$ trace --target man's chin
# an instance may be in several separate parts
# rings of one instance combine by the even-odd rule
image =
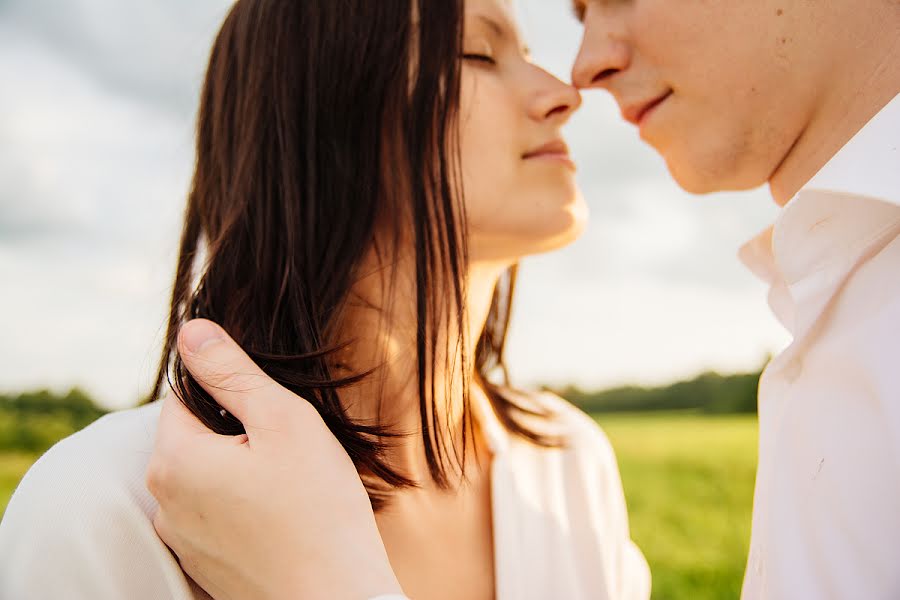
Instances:
[[[686,176],[683,171],[679,171],[677,175],[670,167],[669,171],[672,176],[681,189],[691,194],[698,195],[703,195],[713,193],[721,190],[720,186],[716,185],[711,179],[705,179],[694,175]]]
[[[696,195],[703,195],[721,192],[731,192],[752,190],[766,183],[766,176],[756,177],[751,177],[737,170],[706,168],[698,168],[693,165],[688,165],[684,162],[676,162],[665,159],[670,174],[678,185],[686,192]]]

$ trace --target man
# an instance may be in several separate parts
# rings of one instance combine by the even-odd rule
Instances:
[[[774,200],[785,207],[774,226],[743,247],[742,256],[751,268],[771,285],[771,308],[794,336],[793,344],[769,364],[759,386],[760,445],[751,548],[743,598],[900,598],[900,510],[900,320],[900,5],[897,0],[682,0],[577,0],[574,8],[585,25],[585,39],[572,76],[579,88],[604,88],[619,102],[624,118],[638,126],[641,138],[660,152],[678,183],[693,193],[754,188],[768,181]],[[328,439],[317,416],[281,391],[247,401],[248,393],[215,392],[216,399],[248,426],[252,447],[203,432],[175,399],[166,399],[157,450],[147,479],[162,505],[156,528],[199,582],[208,577],[236,597],[301,597],[301,589],[265,558],[282,553],[306,558],[291,574],[298,581],[320,581],[334,597],[361,598],[400,591],[345,457]],[[246,356],[219,330],[203,322],[187,325],[181,336],[184,357],[213,378],[253,369]],[[243,537],[215,547],[203,543],[231,526],[242,532],[230,506],[230,524],[216,519],[216,505],[225,493],[239,498],[249,524],[262,513],[274,522],[291,522],[265,541]],[[305,472],[289,482],[268,473],[274,457],[299,452],[314,455],[347,477],[330,477],[328,486],[315,486]],[[202,477],[189,460],[176,461],[204,447]],[[226,444],[246,450],[238,462],[220,452]],[[215,481],[217,459],[226,475]],[[252,582],[272,581],[264,592]],[[346,553],[348,538],[354,540],[354,553]]]
[[[894,364],[900,357],[900,149],[900,1],[832,0],[826,2],[758,0],[687,1],[649,0],[576,2],[586,27],[585,40],[572,75],[578,87],[607,89],[618,101],[624,118],[638,125],[641,137],[661,154],[678,183],[690,192],[747,189],[768,182],[775,202],[786,206],[774,226],[742,249],[743,260],[771,285],[770,302],[777,317],[793,335],[793,344],[767,367],[759,387],[760,448],[750,555],[743,592],[745,598],[900,598],[900,511],[900,370]]]

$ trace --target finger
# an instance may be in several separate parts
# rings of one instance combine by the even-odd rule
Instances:
[[[159,422],[164,423],[173,433],[168,435],[168,439],[180,438],[189,434],[203,434],[218,435],[211,430],[193,413],[188,408],[175,392],[169,392],[162,400],[162,406],[160,412]]]
[[[162,503],[188,482],[194,485],[203,480],[202,475],[207,472],[212,461],[232,460],[229,448],[243,445],[246,436],[235,437],[217,434],[206,427],[183,403],[173,392],[163,398],[155,435],[154,447],[146,468],[145,483],[148,491]]]
[[[231,598],[207,576],[194,559],[194,555],[200,558],[199,549],[192,550],[192,546],[174,533],[175,529],[163,513],[158,511],[152,522],[158,536],[173,554],[181,569],[202,588],[213,597],[222,599]]]
[[[249,441],[246,433],[235,436],[218,434],[207,427],[184,403],[175,393],[171,392],[163,398],[157,430],[155,449],[164,453],[172,447],[180,448],[185,441],[197,436],[203,436],[226,445],[238,445],[245,444]]]
[[[274,408],[281,403],[283,397],[290,393],[265,374],[219,325],[204,319],[196,319],[184,324],[179,333],[179,352],[186,367],[202,387],[226,410],[237,418],[249,433],[251,429],[266,429]]]
[[[162,405],[157,425],[153,453],[155,458],[169,461],[182,459],[189,451],[192,456],[198,453],[197,446],[207,447],[222,444],[233,445],[233,437],[218,434],[207,427],[196,415],[192,413],[180,398],[172,391],[162,399]]]

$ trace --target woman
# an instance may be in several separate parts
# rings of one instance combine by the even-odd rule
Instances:
[[[645,598],[650,591],[646,563],[631,542],[614,455],[602,432],[591,420],[555,395],[518,393],[506,383],[503,352],[517,265],[522,257],[563,247],[582,231],[587,212],[560,129],[581,103],[578,93],[531,63],[504,0],[386,0],[328,1],[237,0],[214,45],[200,107],[196,171],[186,215],[164,352],[152,398],[158,398],[168,377],[185,407],[216,433],[240,434],[243,426],[209,397],[211,382],[193,378],[178,353],[176,339],[183,322],[199,316],[219,323],[275,382],[311,402],[349,455],[366,486],[388,556],[403,590],[413,598]],[[9,505],[0,547],[16,547],[15,567],[0,586],[9,597],[205,598],[153,533],[155,502],[142,481],[161,403],[111,415],[57,445],[32,468]],[[38,577],[47,564],[36,560],[42,543],[58,547],[51,566],[64,576]],[[59,487],[78,490],[60,513]],[[214,597],[229,596],[206,582]]]

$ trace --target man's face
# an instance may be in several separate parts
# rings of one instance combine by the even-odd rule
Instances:
[[[821,2],[805,0],[576,0],[575,9],[585,26],[584,42],[573,70],[573,81],[579,88],[603,88],[613,94],[625,118],[638,126],[641,138],[660,152],[678,183],[688,191],[702,193],[728,189],[748,189],[765,183],[793,146],[815,112],[820,91],[827,82],[828,59],[816,52],[823,27]]]

